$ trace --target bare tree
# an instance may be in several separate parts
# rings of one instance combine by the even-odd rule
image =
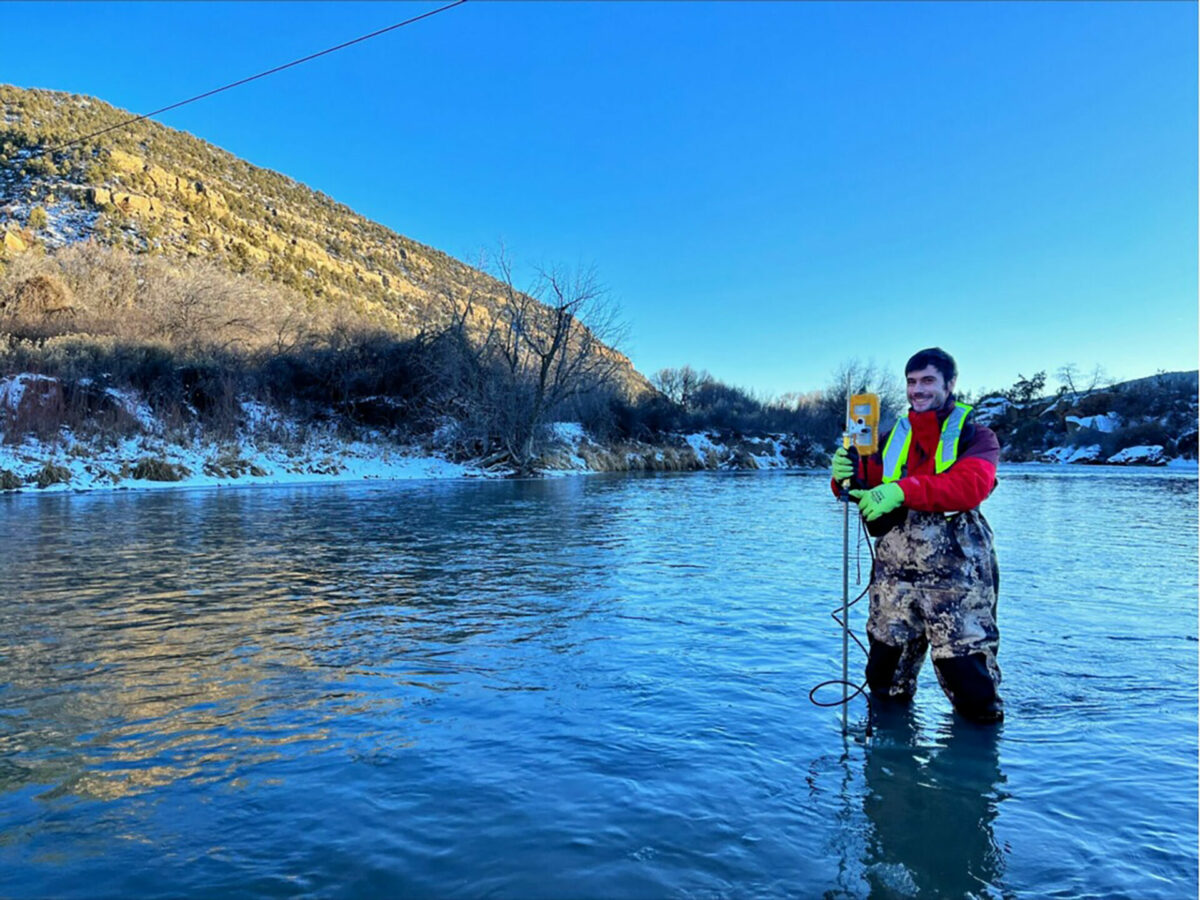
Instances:
[[[899,373],[892,372],[880,366],[873,360],[865,362],[856,358],[842,363],[832,374],[827,387],[821,392],[815,404],[818,414],[819,427],[831,438],[841,434],[846,417],[847,385],[852,393],[874,393],[880,396],[881,429],[889,428],[904,411],[907,399],[905,389]]]
[[[659,370],[651,379],[651,383],[670,400],[680,406],[686,411],[692,411],[695,407],[697,392],[714,381],[710,373],[705,370],[696,371],[689,364],[677,369],[667,368]]]
[[[454,423],[453,438],[445,438],[465,457],[488,451],[495,431],[493,407],[496,391],[495,339],[497,316],[485,312],[487,305],[477,289],[471,287],[464,297],[457,287],[447,284],[440,289],[444,320],[431,332],[418,335],[425,351],[422,355],[424,390],[436,407],[438,419],[443,423],[447,418]],[[488,323],[481,332],[477,324],[481,319]]]
[[[1089,372],[1085,373],[1074,363],[1068,363],[1056,369],[1055,376],[1065,390],[1070,393],[1072,402],[1076,402],[1081,398],[1100,390],[1112,388],[1112,380],[1102,365],[1096,364]]]
[[[490,459],[506,458],[521,474],[531,472],[540,448],[545,424],[572,401],[616,387],[624,357],[615,349],[626,333],[615,304],[600,283],[593,268],[570,270],[556,267],[538,269],[528,290],[515,287],[511,260],[502,248],[491,267],[502,288],[500,298],[472,292],[464,301],[448,295],[449,327],[439,338],[453,344],[447,348],[457,386],[452,392],[462,400],[457,416],[500,446]]]
[[[1062,365],[1057,369],[1055,374],[1063,389],[1070,394],[1070,400],[1073,404],[1078,398],[1081,392],[1075,383],[1081,378],[1079,367],[1073,362]]]

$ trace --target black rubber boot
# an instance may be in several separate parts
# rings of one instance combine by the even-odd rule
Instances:
[[[882,643],[868,636],[869,648],[866,670],[866,679],[872,695],[872,702],[878,701],[888,703],[907,704],[912,698],[911,694],[894,695],[891,693],[897,668],[903,654],[904,647]]]
[[[985,656],[981,653],[935,660],[934,664],[941,678],[941,682],[957,712],[971,721],[985,723],[1002,721],[1004,717],[1003,704],[987,666]]]

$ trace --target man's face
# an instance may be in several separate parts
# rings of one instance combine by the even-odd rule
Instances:
[[[956,378],[952,378],[947,384],[936,367],[930,365],[922,369],[906,373],[907,397],[913,412],[921,412],[940,409],[945,403],[956,382]]]

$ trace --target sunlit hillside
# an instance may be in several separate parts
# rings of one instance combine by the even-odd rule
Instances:
[[[476,330],[485,328],[496,305],[506,302],[505,286],[491,276],[440,251],[402,236],[280,173],[256,167],[192,135],[146,119],[64,149],[54,149],[131,118],[131,114],[92,97],[0,85],[0,264],[36,248],[53,249],[88,239],[135,253],[204,261],[259,282],[286,288],[277,304],[287,305],[292,316],[341,317],[406,338],[449,321],[472,298],[467,325]],[[621,354],[615,354],[627,388],[637,395],[647,384]]]

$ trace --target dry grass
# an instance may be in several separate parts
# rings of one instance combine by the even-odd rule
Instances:
[[[663,446],[629,443],[621,443],[608,446],[600,446],[590,443],[583,443],[577,453],[593,472],[693,472],[705,468],[715,468],[715,461],[707,467],[690,447]]]
[[[33,482],[41,489],[57,483],[69,483],[71,479],[71,471],[66,468],[47,461],[34,477]]]
[[[206,461],[203,466],[204,474],[211,477],[236,479],[244,475],[259,477],[266,476],[267,472],[251,462],[240,456],[236,450],[226,449],[214,457]]]
[[[164,459],[156,457],[143,457],[134,464],[130,473],[133,479],[166,482],[175,482],[180,481],[190,476],[191,472],[187,467],[180,464],[174,464]]]

